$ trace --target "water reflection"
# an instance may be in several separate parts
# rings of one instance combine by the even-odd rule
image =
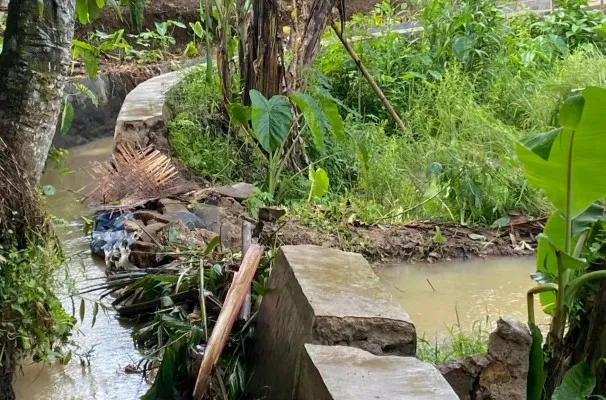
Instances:
[[[507,258],[480,260],[465,262],[447,262],[438,264],[394,265],[386,265],[378,268],[377,273],[384,284],[391,292],[395,300],[399,302],[409,314],[414,323],[420,337],[425,333],[427,338],[441,337],[447,334],[447,327],[457,323],[456,308],[463,329],[470,330],[475,321],[483,320],[488,314],[494,322],[503,314],[523,321],[527,320],[526,292],[534,283],[529,276],[535,269],[534,258]],[[539,324],[546,324],[549,320],[536,304],[536,313]]]

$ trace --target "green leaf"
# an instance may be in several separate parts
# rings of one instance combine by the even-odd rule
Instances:
[[[325,96],[321,96],[319,99],[330,128],[332,132],[339,141],[343,141],[345,139],[344,130],[344,123],[342,118],[339,112],[337,104],[329,98]]]
[[[72,123],[74,115],[74,110],[72,104],[68,101],[70,100],[65,100],[64,108],[63,108],[61,120],[61,133],[64,135],[70,130]]]
[[[287,100],[284,96],[274,96],[269,100],[264,97],[258,90],[250,90],[250,96],[252,104],[251,113],[252,124],[255,136],[264,150],[272,154],[280,147],[288,135],[292,124],[292,113]]]
[[[247,126],[248,122],[251,118],[251,108],[243,105],[239,103],[232,103],[227,106],[228,113],[231,118],[231,123],[235,126]]]
[[[543,391],[544,381],[544,356],[542,347],[543,341],[542,335],[540,329],[535,325],[531,325],[530,329],[532,336],[532,342],[529,361],[529,368],[527,382],[527,400],[540,400]]]
[[[78,53],[83,60],[85,65],[85,68],[90,79],[94,79],[98,73],[98,64],[97,59],[93,53],[85,50],[78,51]]]
[[[38,10],[40,18],[43,18],[44,14],[44,0],[37,0]]]
[[[71,360],[72,356],[72,352],[70,350],[61,361],[61,362],[63,365],[67,365]]]
[[[289,97],[303,113],[304,118],[310,129],[316,145],[320,149],[323,145],[324,139],[327,135],[329,128],[328,121],[318,101],[312,97],[304,93],[298,92],[293,92]]]
[[[44,185],[42,188],[43,195],[46,196],[52,196],[56,194],[56,190],[55,186],[51,185]]]
[[[582,117],[585,101],[584,97],[581,95],[576,95],[568,98],[564,103],[560,111],[559,118],[559,122],[562,127],[569,129],[576,129],[580,122]]]
[[[175,374],[178,368],[176,353],[171,347],[166,347],[164,351],[163,358],[153,385],[144,396],[141,397],[142,400],[149,400],[172,399],[177,398],[177,391],[175,387],[176,378]]]
[[[433,242],[437,244],[442,244],[446,243],[447,239],[446,238],[443,234],[439,226],[436,226],[436,232],[433,238]]]
[[[198,50],[196,46],[193,41],[190,41],[187,45],[184,51],[184,55],[189,57],[198,55]]]
[[[82,297],[79,308],[79,313],[80,321],[82,322],[84,318],[85,314],[85,301]]]
[[[92,318],[91,327],[94,327],[95,325],[99,309],[99,304],[96,302],[94,302],[93,307],[93,313]]]
[[[166,22],[158,23],[159,22],[154,22],[156,29],[157,33],[161,36],[165,36],[167,32],[167,26]]]
[[[195,35],[200,38],[203,38],[203,35],[204,31],[200,21],[196,21],[196,23],[195,24],[191,22],[189,24]]]
[[[313,197],[320,198],[328,191],[329,187],[329,178],[325,170],[320,168],[314,171],[310,166],[309,171],[309,178],[311,182],[311,194]]]
[[[99,104],[98,99],[96,96],[89,88],[82,84],[75,82],[74,85],[78,90],[81,93],[87,96],[97,108]]]
[[[536,154],[546,161],[548,161],[551,150],[554,141],[560,132],[561,132],[562,128],[558,128],[551,131],[543,133],[528,136],[520,140],[520,143],[528,149],[532,150]]]
[[[78,19],[81,24],[87,24],[89,21],[88,0],[76,0],[75,8],[75,12]]]
[[[186,25],[183,23],[179,21],[171,21],[172,25],[173,25],[180,28],[185,29],[186,29]]]
[[[213,252],[216,247],[221,244],[221,237],[219,236],[215,236],[208,244],[204,252],[204,257],[208,256],[209,254]]]
[[[101,0],[89,0],[88,3],[88,14],[89,22],[98,18],[100,14],[102,8],[104,4],[105,3]],[[99,2],[101,2],[102,6],[99,6]]]
[[[591,395],[596,384],[596,378],[591,369],[588,363],[583,361],[569,369],[564,376],[561,384],[554,392],[551,399],[554,400],[584,400]]]
[[[561,130],[553,141],[548,160],[544,159],[522,143],[516,144],[519,159],[523,163],[527,178],[531,184],[544,190],[547,196],[559,211],[563,213],[570,212],[570,217],[575,218],[590,206],[593,202],[606,196],[606,180],[598,179],[606,168],[606,115],[603,111],[603,104],[606,104],[606,89],[595,87],[588,87],[583,91],[584,105],[580,119],[576,125],[576,116],[579,106],[579,100],[574,100],[574,104],[567,104],[565,114],[562,120],[569,126],[576,126],[574,130],[568,127]],[[574,195],[568,197],[569,188]]]

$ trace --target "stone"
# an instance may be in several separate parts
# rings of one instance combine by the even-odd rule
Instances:
[[[413,357],[377,356],[357,348],[338,346],[325,346],[306,344],[304,348],[295,400],[367,400],[372,399],[395,400],[456,400],[457,396],[436,368]],[[281,397],[270,397],[277,399]]]
[[[138,210],[133,213],[134,219],[142,221],[147,225],[152,219],[156,222],[163,222],[167,223],[171,221],[160,213],[156,211],[150,210]]]
[[[225,210],[223,208],[212,205],[201,205],[192,207],[191,212],[202,220],[206,226],[206,228],[214,232],[220,233],[220,228],[222,219],[225,214]]]
[[[483,368],[479,377],[478,388],[475,394],[475,398],[497,400],[526,400],[527,377],[529,368],[529,357],[532,340],[531,334],[525,324],[507,317],[503,317],[498,320],[496,329],[490,334],[487,355],[488,365]]]
[[[147,241],[137,241],[131,245],[129,259],[130,262],[137,267],[143,269],[156,267],[160,264],[160,260],[157,253],[158,249],[155,244]]]
[[[129,220],[125,221],[124,226],[124,230],[128,232],[138,232],[142,231],[143,227],[145,226],[143,222],[135,219],[136,220]]]
[[[407,313],[392,301],[390,294],[381,284],[368,263],[361,255],[322,247],[306,246],[281,246],[267,285],[267,291],[262,301],[257,320],[257,339],[254,345],[252,359],[255,367],[251,381],[251,394],[261,393],[266,388],[270,388],[269,399],[290,399],[295,388],[296,372],[301,361],[304,343],[335,346],[342,345],[360,348],[376,355],[414,356],[416,349],[416,330]]]
[[[481,371],[488,363],[488,359],[483,355],[476,355],[474,356],[465,358],[461,360],[456,359],[452,359],[438,365],[438,369],[450,385],[461,400],[472,400],[471,396]]]
[[[157,233],[163,229],[166,225],[165,223],[155,223],[153,224],[149,224],[142,229],[143,233],[141,235],[143,239],[153,241],[153,240],[157,240]]]
[[[180,211],[172,213],[165,214],[164,216],[171,221],[175,221],[177,220],[182,222],[186,226],[191,229],[196,228],[204,229],[208,229],[208,227],[203,220],[194,214],[187,210],[183,210],[185,211]]]
[[[159,233],[168,241],[169,236],[173,236],[174,240],[178,243],[194,247],[205,249],[209,242],[214,238],[218,236],[216,233],[203,229],[196,229],[198,228],[190,229],[180,220],[175,220],[166,225]],[[169,233],[171,228],[173,232]]]
[[[249,198],[254,192],[254,186],[248,183],[241,182],[230,186],[226,186],[218,187],[214,188],[213,191],[224,197],[229,197],[233,198],[239,202],[242,202]]]
[[[233,215],[238,216],[244,211],[244,207],[238,202],[234,199],[230,197],[220,197],[217,201],[217,205],[226,210]]]
[[[229,222],[225,222],[221,224],[220,229],[221,245],[228,248],[233,252],[241,251],[242,247],[242,232],[241,225]]]
[[[178,200],[172,199],[165,199],[167,198],[158,200],[158,203],[162,210],[162,214],[166,215],[167,214],[171,214],[186,211],[188,211],[186,204]]]
[[[259,209],[258,216],[259,220],[265,221],[268,222],[272,222],[276,221],[282,217],[286,214],[286,210],[266,207],[263,207]]]

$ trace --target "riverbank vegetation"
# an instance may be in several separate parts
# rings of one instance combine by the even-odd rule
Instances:
[[[302,131],[306,156],[313,167],[326,170],[330,183],[329,192],[314,205],[304,206],[306,213],[322,212],[323,207],[339,204],[348,219],[366,222],[399,222],[415,219],[451,220],[464,224],[507,225],[512,210],[530,217],[543,215],[549,208],[541,194],[526,184],[522,170],[512,149],[516,140],[524,134],[552,129],[559,102],[572,89],[590,84],[601,85],[606,77],[606,59],[602,52],[605,38],[601,29],[604,20],[600,12],[582,8],[579,1],[560,2],[561,10],[546,19],[527,14],[507,16],[491,1],[451,2],[432,0],[418,5],[409,19],[418,19],[425,30],[408,36],[390,29],[390,24],[403,10],[385,1],[369,18],[356,17],[347,25],[348,36],[357,38],[353,48],[399,114],[407,129],[403,132],[396,127],[371,88],[341,44],[329,33],[324,39],[325,44],[313,66],[304,70],[306,93],[327,96],[337,104],[345,125],[344,141],[328,134],[324,148],[314,147],[312,129],[304,125]],[[170,132],[171,143],[177,155],[189,166],[209,179],[217,182],[253,181],[260,187],[259,199],[300,209],[296,204],[305,203],[310,184],[307,172],[288,171],[276,194],[269,196],[263,170],[265,161],[248,139],[225,134],[231,120],[221,113],[222,99],[219,81],[208,81],[202,69],[189,74],[169,101],[174,114]],[[387,30],[381,37],[368,34],[368,29],[378,25]]]

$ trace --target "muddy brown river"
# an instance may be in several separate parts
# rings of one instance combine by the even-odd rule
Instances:
[[[511,259],[493,259],[468,262],[453,262],[440,264],[386,265],[376,268],[377,272],[387,288],[411,316],[421,337],[424,331],[427,338],[446,335],[446,327],[456,323],[455,306],[458,311],[462,328],[468,330],[474,322],[488,315],[494,321],[501,315],[508,315],[526,321],[525,291],[533,284],[528,275],[534,270],[534,261],[530,258]],[[17,372],[15,387],[18,400],[81,400],[138,399],[149,387],[139,374],[125,374],[124,367],[140,360],[141,356],[133,346],[130,327],[117,320],[114,313],[104,314],[100,312],[95,327],[91,328],[91,303],[88,302],[84,323],[79,324],[73,338],[79,346],[77,353],[90,353],[90,366],[81,367],[76,356],[68,365],[34,365],[24,361],[23,372]],[[76,281],[76,286],[81,289],[102,281],[105,276],[103,263],[90,257],[88,241],[83,234],[79,217],[90,212],[76,200],[80,197],[74,193],[90,183],[92,179],[84,169],[90,162],[105,160],[111,154],[112,137],[69,150],[67,165],[73,172],[62,177],[57,171],[50,171],[44,175],[42,184],[53,184],[57,189],[57,194],[46,199],[46,207],[50,213],[67,221],[67,225],[57,227],[57,232],[62,239],[65,252],[69,259],[68,266],[71,275]],[[69,296],[63,295],[66,309],[71,310]],[[537,306],[537,314],[544,324],[547,320]],[[95,298],[94,292],[89,298]]]
[[[493,324],[500,316],[511,316],[523,322],[527,321],[526,291],[535,284],[530,278],[530,274],[536,270],[534,258],[493,258],[484,260],[480,259],[466,262],[447,262],[436,264],[414,264],[386,265],[379,267],[376,271],[384,285],[390,290],[394,299],[399,302],[408,313],[415,324],[420,338],[425,334],[426,338],[442,337],[447,334],[447,328],[457,323],[457,311],[462,330],[469,331],[476,321],[484,321],[487,315]],[[535,312],[539,326],[543,329],[548,321],[537,302]]]
[[[134,347],[130,334],[131,328],[119,322],[113,312],[106,315],[100,311],[95,326],[91,329],[92,305],[88,302],[84,322],[77,325],[78,330],[72,338],[80,345],[76,352],[83,354],[90,352],[90,367],[81,367],[76,355],[68,365],[35,365],[23,362],[23,372],[17,372],[15,387],[17,400],[107,400],[112,399],[126,400],[137,399],[146,391],[148,386],[139,374],[127,374],[123,372],[124,367],[139,360],[140,356]],[[82,223],[78,220],[80,216],[86,215],[90,212],[77,201],[78,197],[73,191],[77,191],[91,182],[90,176],[83,170],[91,161],[104,160],[111,154],[113,139],[109,138],[72,149],[66,164],[73,172],[62,177],[57,171],[50,171],[43,176],[42,184],[53,184],[57,190],[57,195],[47,198],[46,205],[47,210],[54,215],[67,221],[68,226],[57,226],[56,230],[62,241],[65,252],[69,259],[68,264],[70,274],[75,281],[78,288],[83,288],[102,281],[105,276],[103,263],[90,257],[88,241],[83,234]],[[71,302],[67,296],[63,296],[66,309],[71,311]],[[94,292],[88,298],[95,298]]]

